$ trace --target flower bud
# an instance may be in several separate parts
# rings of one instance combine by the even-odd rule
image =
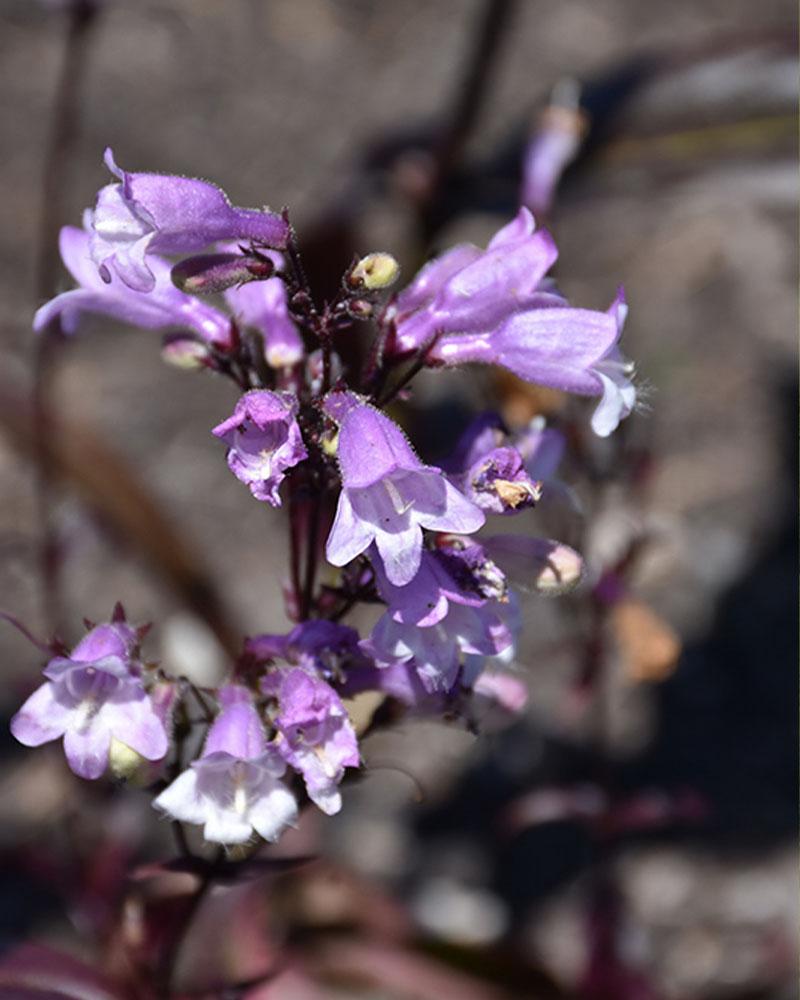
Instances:
[[[208,345],[197,339],[181,334],[165,337],[161,352],[162,360],[175,367],[187,370],[197,370],[209,366],[211,359],[211,355]]]
[[[510,582],[526,592],[534,592],[547,596],[557,596],[572,591],[580,582],[583,576],[584,564],[581,555],[570,547],[557,541],[526,536],[500,535],[483,540],[484,548],[506,574]]]
[[[245,254],[221,253],[195,256],[184,259],[172,268],[171,277],[174,284],[182,291],[192,294],[216,294],[236,286],[255,280],[263,280],[269,278],[274,270],[274,263],[266,256]]]
[[[348,275],[347,282],[353,288],[363,287],[371,291],[385,289],[392,285],[398,278],[400,271],[399,263],[389,254],[384,252],[370,253],[358,261]]]
[[[347,310],[350,317],[359,320],[364,320],[368,319],[373,315],[374,307],[372,303],[364,299],[355,299],[347,302]]]
[[[550,596],[557,596],[571,591],[579,584],[583,576],[584,566],[582,558],[575,550],[564,544],[556,543],[553,548],[542,561],[541,565],[536,574],[533,586],[537,592]]]

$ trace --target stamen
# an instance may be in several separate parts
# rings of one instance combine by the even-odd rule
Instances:
[[[247,810],[247,793],[243,785],[237,782],[234,794],[234,810],[240,815],[244,815]]]
[[[236,813],[243,816],[247,810],[247,791],[245,786],[246,770],[241,761],[237,761],[232,768],[232,775],[235,787],[234,792],[233,806]]]
[[[405,504],[396,485],[388,478],[382,481],[390,498],[397,514],[402,515],[408,511],[414,504],[414,500],[410,500]]]
[[[320,746],[313,747],[314,752],[320,761],[327,777],[333,779],[336,775],[336,770],[326,756],[322,747]]]

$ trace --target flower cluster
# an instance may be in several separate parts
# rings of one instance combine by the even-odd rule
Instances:
[[[328,815],[341,809],[341,781],[360,764],[359,742],[346,703],[361,691],[377,691],[407,710],[467,718],[475,698],[490,698],[515,711],[525,698],[510,670],[521,626],[519,591],[559,594],[579,584],[583,569],[580,555],[563,543],[506,531],[510,518],[532,509],[551,489],[565,443],[561,433],[539,421],[512,432],[495,413],[479,414],[441,466],[425,463],[386,408],[419,370],[476,363],[498,365],[531,382],[600,399],[591,422],[596,433],[607,436],[635,405],[631,368],[618,349],[627,306],[621,291],[607,312],[573,308],[546,277],[556,258],[555,245],[525,207],[484,248],[461,244],[433,260],[401,291],[391,294],[400,269],[389,254],[371,253],[349,267],[336,299],[319,307],[306,283],[294,234],[285,214],[234,207],[219,188],[201,180],[121,171],[108,151],[105,160],[116,180],[102,189],[81,230],[68,226],[61,233],[61,257],[78,284],[39,308],[33,324],[37,331],[55,324],[71,335],[90,313],[165,333],[163,355],[167,362],[228,377],[240,392],[231,414],[212,430],[226,448],[228,467],[258,501],[289,509],[291,552],[286,612],[296,625],[284,635],[251,636],[221,687],[201,690],[140,660],[141,633],[118,614],[46,664],[44,682],[11,722],[14,735],[30,747],[63,737],[68,764],[77,775],[95,780],[125,753],[156,792],[155,807],[178,822],[201,825],[206,840],[226,844],[275,839],[295,821],[306,798]],[[336,340],[356,322],[372,321],[375,338],[362,369],[348,368]],[[341,621],[361,601],[383,607],[370,634],[362,636]],[[189,694],[206,709],[199,719],[188,710]],[[187,742],[185,732],[203,726],[202,738]],[[187,764],[186,746],[202,748]],[[182,726],[172,725],[180,706]]]

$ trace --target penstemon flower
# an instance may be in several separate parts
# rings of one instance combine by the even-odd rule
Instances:
[[[231,684],[221,688],[219,694],[221,710],[209,731],[201,757],[171,783],[154,801],[154,806],[178,820],[203,826],[205,840],[225,844],[245,843],[256,833],[268,841],[276,840],[284,829],[296,821],[297,803],[291,792],[280,779],[285,770],[285,764],[274,745],[267,745],[264,729],[249,692],[242,686]]]
[[[631,410],[636,394],[629,377],[633,368],[619,358],[616,347],[622,330],[621,296],[606,313],[574,308],[542,282],[558,255],[550,235],[537,230],[531,212],[523,206],[516,218],[493,237],[485,251],[469,246],[459,247],[427,265],[411,285],[398,295],[387,311],[387,318],[396,327],[395,349],[406,353],[425,348],[429,362],[452,366],[473,362],[503,366],[524,380],[579,394],[603,397],[592,425],[596,433],[606,437]]]
[[[97,779],[107,770],[113,742],[122,743],[147,760],[156,761],[167,755],[168,743],[165,728],[146,691],[137,654],[139,633],[122,619],[92,628],[68,655],[52,658],[44,670],[46,681],[31,695],[11,721],[11,730],[16,739],[28,746],[37,746],[63,737],[65,754],[70,768],[82,778]]]
[[[412,351],[433,340],[436,333],[447,337],[455,334],[482,333],[494,329],[508,317],[516,313],[536,291],[546,273],[558,257],[555,244],[548,233],[535,229],[533,218],[526,209],[521,209],[517,218],[497,232],[484,251],[467,245],[456,248],[425,266],[409,287],[400,293],[389,308],[389,315],[396,325],[398,350]]]
[[[240,398],[231,416],[213,429],[213,433],[228,445],[227,461],[230,469],[239,480],[247,484],[255,498],[280,507],[281,501],[278,491],[288,469],[305,459],[307,454],[296,419],[298,405],[294,397],[287,393],[277,393],[266,390],[252,390]]]
[[[270,278],[263,281],[249,283],[225,290],[225,299],[237,321],[242,325],[253,327],[263,336],[265,347],[265,357],[268,364],[275,369],[290,367],[303,359],[303,340],[289,312],[285,284],[280,278]]]
[[[156,330],[183,328],[193,332],[204,341],[226,344],[229,339],[230,319],[210,305],[182,292],[173,285],[170,275],[171,264],[154,254],[148,259],[155,283],[149,295],[133,290],[116,277],[106,283],[102,280],[90,257],[89,247],[90,237],[85,230],[67,226],[61,230],[59,243],[62,261],[78,283],[78,288],[60,294],[39,309],[34,316],[34,330],[41,331],[54,319],[59,318],[64,333],[76,333],[82,314],[104,315],[134,326]]]
[[[214,242],[232,239],[246,239],[274,249],[285,248],[288,236],[288,225],[281,217],[270,212],[233,207],[221,188],[201,180],[175,176],[126,172],[116,165],[111,149],[107,149],[104,157],[106,166],[120,181],[105,187],[99,192],[95,209],[88,216],[91,228],[91,255],[103,279],[109,282],[113,272],[132,289],[149,293],[155,286],[155,277],[147,256],[152,253],[171,254],[190,253],[202,250]]]
[[[450,691],[455,683],[464,654],[495,657],[513,644],[513,635],[499,611],[502,601],[507,600],[505,587],[498,578],[487,593],[471,558],[464,559],[462,549],[453,547],[447,552],[426,553],[420,572],[420,587],[414,582],[398,588],[385,576],[377,556],[373,556],[379,590],[389,606],[363,646],[381,666],[412,660],[426,691]]]
[[[324,813],[333,814],[341,809],[341,797],[338,788],[346,767],[358,767],[360,762],[357,739],[354,730],[340,698],[330,685],[310,671],[295,667],[270,671],[261,682],[262,691],[277,698],[278,711],[273,722],[278,733],[277,746],[278,752],[288,764],[302,775],[310,798]]]
[[[422,464],[395,423],[371,406],[357,404],[345,414],[339,434],[338,453],[342,484],[335,520],[327,542],[327,558],[334,566],[343,566],[363,552],[374,542],[384,563],[388,579],[398,587],[409,583],[418,572],[422,556],[422,529],[468,533],[478,530],[484,522],[484,514],[449,482],[440,469]]]

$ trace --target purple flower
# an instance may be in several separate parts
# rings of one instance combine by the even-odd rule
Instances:
[[[267,745],[263,726],[248,689],[237,685],[226,685],[219,690],[221,711],[209,731],[202,756],[172,782],[154,801],[153,805],[178,820],[204,826],[204,837],[208,841],[226,844],[244,843],[251,838],[254,831],[267,841],[275,842],[284,829],[296,821],[298,803],[280,778],[286,765],[273,744]]]
[[[262,680],[263,691],[277,698],[278,711],[274,720],[279,736],[277,747],[283,759],[303,776],[309,796],[324,813],[333,814],[341,809],[341,797],[338,787],[346,767],[358,767],[360,762],[356,735],[341,700],[332,687],[319,677],[302,668],[277,669]]]
[[[461,437],[449,466],[456,473],[450,477],[470,500],[487,512],[499,514],[512,514],[533,506],[541,497],[540,483],[531,478],[522,455],[509,441],[501,420],[497,414],[488,411],[476,418]]]
[[[344,625],[322,619],[314,619],[298,625],[286,635],[263,635],[250,638],[245,641],[245,653],[262,662],[280,658],[289,663],[317,673],[324,678],[336,680],[352,665],[363,665],[368,661],[359,647],[359,636],[356,630]]]
[[[605,437],[632,408],[636,393],[628,377],[632,369],[616,352],[625,311],[621,293],[607,312],[571,308],[561,296],[548,289],[544,276],[558,255],[550,236],[535,229],[532,214],[523,206],[515,219],[497,233],[483,253],[475,248],[459,247],[425,267],[408,289],[400,293],[387,310],[385,320],[395,324],[397,350],[404,353],[426,348],[429,363],[451,366],[475,362],[505,367],[522,379],[578,394],[603,397],[592,423],[595,432]]]
[[[511,646],[514,637],[498,611],[507,599],[502,573],[482,553],[481,546],[466,540],[454,540],[434,552],[423,552],[419,575],[409,584],[402,587],[394,586],[385,576],[377,554],[371,553],[379,591],[389,607],[362,646],[382,668],[412,660],[425,689],[430,692],[450,690],[455,682],[465,653],[493,657]],[[494,579],[488,571],[489,566],[494,568]]]
[[[447,615],[451,602],[476,607],[485,603],[487,599],[467,584],[463,591],[449,571],[444,554],[422,550],[419,570],[411,582],[403,586],[395,586],[388,578],[381,559],[375,550],[371,548],[369,555],[374,569],[378,592],[388,606],[391,617],[397,622],[425,627],[435,625]]]
[[[620,357],[617,346],[625,313],[623,294],[621,290],[607,313],[572,308],[550,293],[538,293],[530,298],[523,309],[513,314],[492,331],[441,338],[430,352],[431,359],[449,366],[471,362],[495,364],[505,367],[522,379],[580,395],[603,396],[592,421],[594,432],[606,437],[631,410],[635,401],[635,389],[629,378],[633,366]]]
[[[463,497],[438,468],[423,465],[395,423],[377,409],[361,404],[350,408],[343,418],[339,435],[338,452],[342,484],[335,520],[327,542],[327,558],[334,566],[344,566],[375,542],[390,581],[398,587],[410,583],[419,569],[422,553],[422,529],[468,533],[478,530],[485,521],[481,510]]]
[[[497,514],[513,514],[535,505],[541,496],[541,485],[530,478],[518,451],[511,447],[494,448],[470,466],[461,478],[465,495],[485,511]]]
[[[482,657],[499,655],[513,644],[513,634],[497,612],[499,604],[492,602],[480,607],[451,604],[446,616],[431,628],[397,622],[389,612],[385,613],[374,628],[370,639],[365,641],[364,647],[375,659],[379,666],[412,660],[423,685],[430,692],[451,690],[455,683],[465,654],[475,654]]]
[[[578,93],[567,94],[568,103],[552,103],[545,110],[534,133],[531,137],[524,154],[521,202],[535,213],[548,213],[552,207],[557,188],[566,169],[576,157],[581,147],[587,126],[586,117],[577,106]]]
[[[551,236],[544,231],[536,231],[532,215],[524,207],[513,221],[496,233],[484,252],[473,246],[459,246],[425,266],[407,289],[401,292],[390,306],[386,316],[395,322],[397,349],[404,352],[416,350],[430,342],[435,335],[482,333],[491,330],[520,308],[534,292],[558,255]]]
[[[121,182],[101,188],[94,211],[90,213],[92,231],[91,254],[104,280],[108,280],[113,270],[131,289],[148,292],[155,288],[155,276],[147,259],[150,253],[175,254],[199,252],[213,242],[231,239],[246,239],[278,250],[286,246],[289,228],[284,219],[271,212],[233,207],[221,188],[201,180],[176,176],[127,172],[116,166],[111,149],[106,149],[104,159],[107,167]]]
[[[159,257],[151,256],[150,263],[154,280],[152,291],[148,294],[133,290],[114,276],[108,284],[102,281],[89,255],[89,233],[74,227],[62,227],[59,242],[62,261],[78,283],[78,288],[60,294],[39,308],[34,317],[34,330],[40,331],[59,316],[63,331],[69,334],[76,332],[82,313],[107,316],[131,325],[155,330],[173,327],[187,328],[195,332],[205,341],[225,344],[229,339],[230,320],[216,309],[178,290],[171,281],[169,264]]]
[[[305,459],[307,454],[296,418],[299,403],[291,393],[266,390],[253,390],[246,393],[238,400],[233,415],[213,429],[212,433],[223,440],[228,446],[227,460],[230,469],[238,479],[248,485],[254,497],[277,507],[282,505],[278,490],[287,470]]]
[[[303,357],[304,349],[302,338],[289,313],[286,294],[286,286],[280,278],[274,277],[267,280],[249,283],[226,291],[225,298],[237,320],[258,330],[263,336],[267,363],[275,369],[294,365]]]
[[[53,658],[43,672],[48,681],[32,694],[11,721],[11,730],[16,739],[28,746],[38,746],[63,736],[65,753],[71,770],[79,776],[89,779],[98,779],[108,767],[112,741],[118,741],[148,760],[159,760],[167,754],[168,740],[164,725],[155,711],[142,682],[139,665],[133,660],[138,643],[138,633],[122,620],[94,627],[68,655]]]

